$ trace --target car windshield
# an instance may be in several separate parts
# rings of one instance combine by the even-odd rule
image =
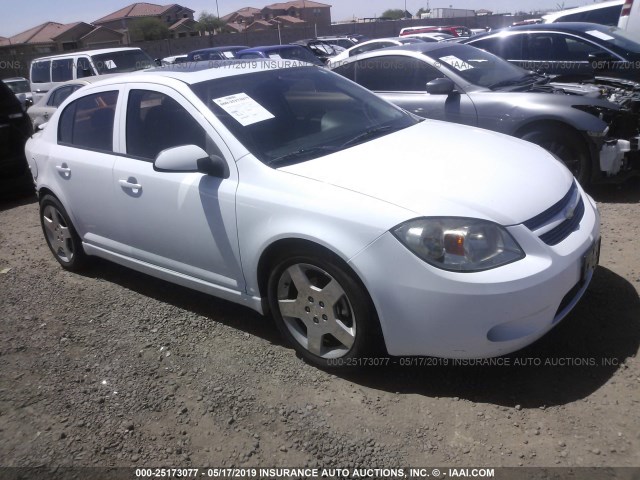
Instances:
[[[8,87],[12,90],[14,94],[26,93],[30,92],[30,86],[28,80],[17,80],[5,82]]]
[[[519,81],[527,77],[527,71],[508,62],[490,53],[467,45],[452,45],[426,53],[437,62],[443,64],[468,82],[482,87],[493,88],[497,85],[504,85]]]
[[[255,71],[250,73],[211,80],[192,85],[192,89],[230,131],[261,161],[274,167],[293,164],[332,153],[412,125],[419,121],[402,110],[382,100],[373,94],[338,75],[319,67],[299,67],[293,68]]]
[[[97,54],[91,56],[93,62],[97,70],[99,75],[107,74],[129,72],[154,67],[155,63],[152,58],[142,51],[137,50],[129,50],[117,51],[109,53]]]
[[[585,30],[585,34],[589,36],[598,43],[603,43],[614,51],[625,56],[629,53],[636,54],[640,54],[640,44],[629,36],[628,33],[614,26],[598,25],[594,24],[593,27]]]

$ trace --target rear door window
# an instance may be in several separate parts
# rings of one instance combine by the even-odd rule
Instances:
[[[66,107],[61,115],[58,128],[58,143],[76,147],[109,152],[113,152],[113,138],[114,116],[118,95],[118,91],[106,91],[84,96],[71,103]]]
[[[73,92],[80,88],[80,85],[68,85],[60,87],[53,92],[50,96],[47,102],[47,106],[57,107]]]

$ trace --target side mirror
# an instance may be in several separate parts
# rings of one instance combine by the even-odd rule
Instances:
[[[447,78],[439,78],[432,80],[426,84],[426,89],[429,94],[436,95],[448,95],[452,93],[455,88],[455,84],[451,79]]]
[[[209,155],[201,148],[195,145],[184,145],[165,149],[159,153],[154,162],[154,170],[161,172],[171,172],[175,173],[198,172],[221,178],[229,178],[229,172],[225,160],[218,156],[214,155]]]

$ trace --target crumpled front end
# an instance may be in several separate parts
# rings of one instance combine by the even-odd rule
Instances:
[[[605,122],[607,126],[603,131],[595,132],[587,132],[595,148],[601,173],[606,178],[636,175],[640,175],[640,84],[626,80],[598,77],[594,83],[572,84],[556,83],[552,84],[557,93],[561,93],[608,101],[612,104],[609,108],[595,101],[592,105],[574,105],[574,107],[591,114]]]

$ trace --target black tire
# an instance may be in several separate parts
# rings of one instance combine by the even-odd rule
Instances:
[[[58,199],[51,195],[44,195],[40,201],[40,220],[43,232],[48,245],[55,258],[60,264],[64,268],[71,271],[78,271],[87,265],[87,257],[83,249],[81,240],[72,224],[66,211]]]
[[[378,319],[371,301],[365,289],[339,258],[327,252],[301,252],[291,252],[275,261],[268,280],[268,302],[273,317],[282,335],[306,361],[321,368],[358,367],[365,363],[362,358],[380,351],[381,337]],[[283,300],[291,300],[291,309],[295,309],[294,315],[283,314]]]
[[[545,125],[536,127],[523,133],[520,138],[536,144],[544,148],[557,156],[571,172],[581,185],[586,186],[589,184],[591,177],[591,159],[590,152],[585,140],[576,132],[566,127],[560,125],[556,126]]]

